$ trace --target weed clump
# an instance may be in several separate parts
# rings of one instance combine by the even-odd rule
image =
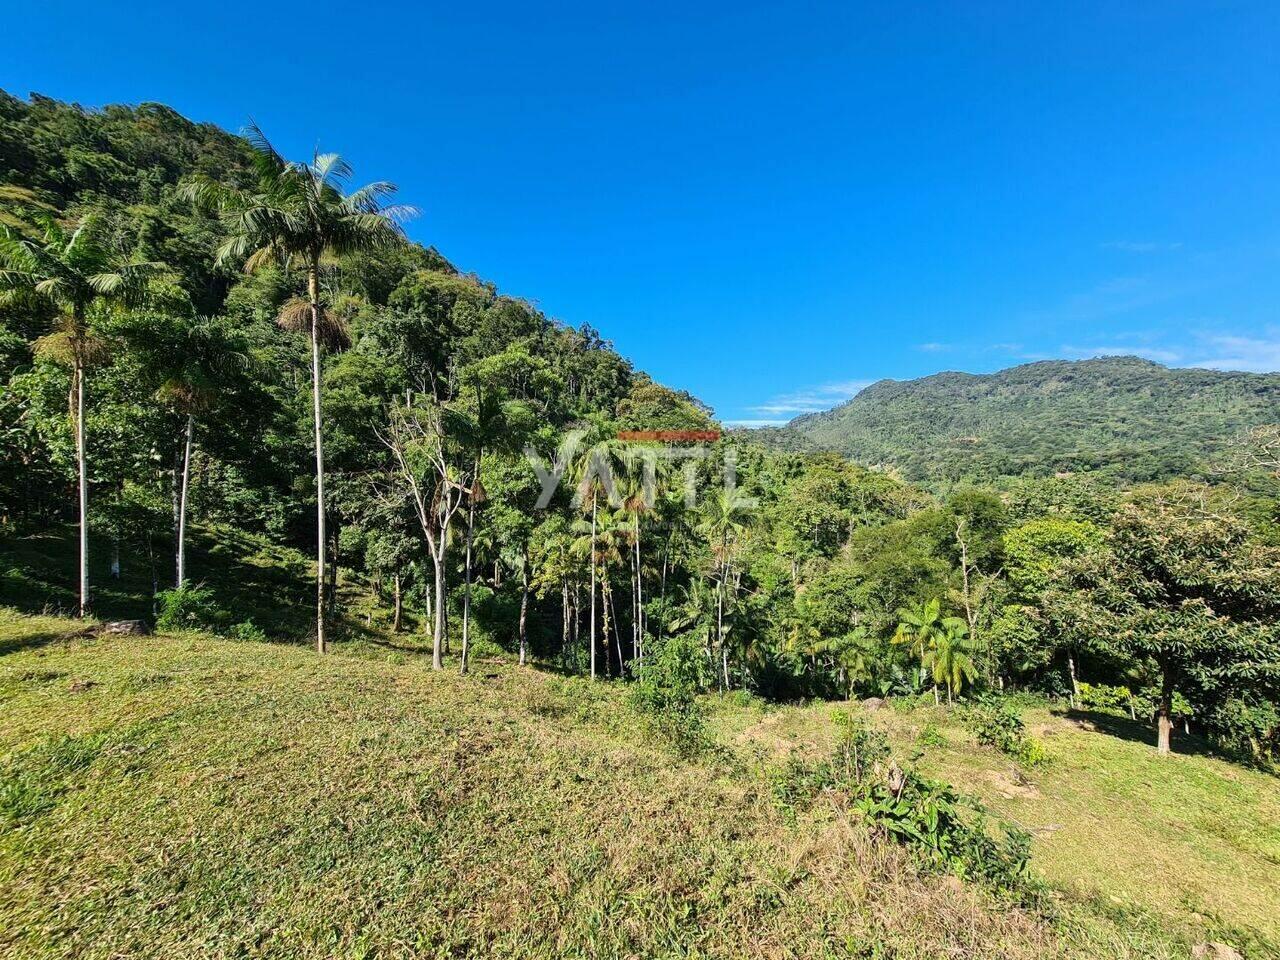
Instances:
[[[831,757],[816,764],[792,760],[773,780],[774,801],[791,809],[822,794],[842,799],[850,809],[856,810],[874,831],[905,846],[929,867],[944,870],[966,880],[974,880],[1025,903],[1038,899],[1038,886],[1029,873],[1030,835],[1016,826],[990,818],[980,803],[944,782],[920,775],[910,764],[898,763],[884,734],[851,715],[839,713],[834,717],[840,731]]]
[[[965,724],[974,735],[980,745],[990,746],[1028,766],[1038,766],[1048,761],[1048,755],[1043,744],[1026,734],[1022,719],[1012,704],[1002,699],[984,698],[965,708],[962,715]]]

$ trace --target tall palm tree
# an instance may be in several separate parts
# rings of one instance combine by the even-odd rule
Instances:
[[[894,643],[906,645],[921,661],[920,675],[922,680],[927,675],[929,655],[946,632],[945,618],[941,615],[941,605],[939,599],[933,598],[913,609],[901,608],[897,613],[899,620],[893,639]],[[938,687],[935,681],[934,692],[935,703],[939,700]]]
[[[160,345],[164,348],[159,360],[163,365],[163,380],[156,392],[157,398],[185,420],[181,460],[181,476],[178,488],[176,532],[176,570],[175,585],[180,589],[186,582],[186,536],[191,468],[196,419],[216,406],[230,377],[237,371],[246,369],[250,362],[244,347],[213,321],[197,318],[183,324],[171,340]]]
[[[606,477],[610,485],[615,477],[619,454],[617,447],[607,440],[607,431],[604,425],[595,423],[591,432],[584,435],[585,442],[578,447],[571,468],[576,488],[576,502],[590,514],[590,548],[588,554],[591,563],[590,578],[591,589],[589,627],[590,649],[590,676],[596,680],[597,615],[597,592],[600,571],[598,565],[599,505],[602,495],[608,500],[610,492],[606,487]],[[606,649],[608,640],[606,627],[605,639]]]
[[[72,368],[69,405],[74,425],[78,482],[79,545],[79,616],[85,617],[90,605],[88,569],[88,487],[84,421],[86,369],[107,356],[106,343],[91,332],[88,321],[91,308],[100,303],[134,305],[143,299],[150,280],[166,270],[162,263],[132,261],[111,251],[105,243],[100,219],[88,215],[69,233],[53,216],[43,215],[37,220],[41,231],[33,237],[6,225],[0,227],[0,304],[33,295],[50,302],[59,313],[53,332],[37,341],[37,354]]]
[[[976,648],[964,619],[957,617],[948,617],[941,620],[942,631],[934,636],[932,645],[923,658],[923,665],[930,670],[936,685],[940,683],[946,685],[948,701],[951,702],[953,694],[960,692],[965,682],[972,682],[977,671],[974,659]]]
[[[387,203],[397,190],[393,183],[375,182],[346,193],[353,170],[338,154],[316,152],[310,164],[285,161],[255,124],[245,134],[253,149],[257,184],[250,191],[240,191],[199,175],[184,185],[184,195],[193,202],[219,210],[229,236],[216,253],[218,263],[242,262],[247,273],[273,263],[287,268],[296,261],[306,273],[307,295],[285,303],[278,318],[282,327],[309,335],[312,359],[312,395],[317,497],[317,559],[316,646],[322,654],[326,648],[324,614],[326,534],[321,391],[321,348],[342,346],[348,341],[344,323],[322,303],[320,287],[321,267],[346,255],[383,251],[405,240],[400,223],[417,212],[411,207]]]
[[[702,528],[712,549],[716,564],[717,600],[716,640],[719,645],[722,688],[727,690],[730,685],[727,648],[724,625],[726,598],[725,594],[729,579],[733,571],[733,553],[737,536],[746,528],[749,500],[737,487],[726,487],[710,498],[704,510]]]

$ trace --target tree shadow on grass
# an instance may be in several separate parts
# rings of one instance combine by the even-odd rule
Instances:
[[[188,545],[187,570],[190,584],[207,587],[231,625],[250,621],[274,641],[300,643],[314,640],[315,590],[314,561],[295,549],[270,543],[266,538],[225,527],[193,529]],[[61,526],[6,537],[0,544],[0,603],[30,614],[74,615],[77,606],[78,552],[75,527]],[[120,545],[118,576],[111,569],[112,544],[106,538],[90,538],[90,583],[93,615],[102,620],[138,619],[154,624],[156,615],[155,593],[172,587],[174,578],[171,544],[164,541],[147,550],[134,543]],[[335,638],[361,639],[377,635],[346,613],[341,604],[331,623]]]
[[[20,635],[11,637],[0,637],[0,657],[21,651],[36,649],[53,644],[64,642],[78,635],[75,631],[42,630],[37,632],[26,632]]]
[[[1131,719],[1124,715],[1095,710],[1076,709],[1074,710],[1054,711],[1056,715],[1064,717],[1094,731],[1125,740],[1148,745],[1154,752],[1157,741],[1154,723]],[[1176,727],[1171,738],[1171,751],[1176,754],[1202,756],[1222,757],[1222,753],[1208,740],[1202,737],[1183,733],[1180,727]]]

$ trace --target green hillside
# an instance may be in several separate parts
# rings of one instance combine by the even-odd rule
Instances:
[[[1169,368],[1133,356],[1075,361],[1042,361],[983,375],[949,372],[909,381],[881,380],[834,410],[799,417],[784,427],[756,431],[760,438],[782,447],[835,450],[865,464],[897,467],[907,479],[927,482],[992,480],[1000,477],[1094,470],[1125,481],[1148,481],[1196,472],[1233,435],[1250,426],[1280,421],[1280,375]]]
[[[5,615],[0,625],[0,953],[17,957],[259,957],[554,956],[573,957],[1188,957],[1196,940],[1256,926],[1250,956],[1271,955],[1261,933],[1274,918],[1274,881],[1214,918],[1183,897],[1150,912],[1122,885],[1113,899],[1061,889],[1043,909],[1027,910],[916,867],[895,848],[874,837],[837,791],[786,809],[774,800],[784,768],[771,752],[795,723],[826,737],[825,711],[773,710],[713,697],[720,747],[682,760],[651,736],[620,690],[486,659],[470,679],[432,671],[422,648],[365,646],[322,659],[301,647],[232,642],[198,634],[93,639],[72,621]],[[1168,798],[1203,798],[1228,782],[1249,779],[1240,814],[1274,826],[1276,781],[1194,757],[1179,757],[1167,780]],[[1151,778],[1151,759],[1096,732],[1068,745],[1082,756],[1045,780],[1046,810],[1028,819],[1060,816],[1048,801],[1093,747],[1121,777]],[[1144,816],[1137,797],[1122,794],[1096,815],[1119,825]],[[1210,852],[1224,845],[1212,823],[1198,822],[1167,859],[1202,841]],[[1275,880],[1275,861],[1256,860],[1263,880]],[[1274,841],[1259,837],[1256,858]]]

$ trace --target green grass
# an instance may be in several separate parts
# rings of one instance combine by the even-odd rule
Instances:
[[[0,614],[0,955],[20,957],[425,957],[473,955],[559,957],[1186,957],[1192,942],[1133,912],[1062,900],[1053,919],[1012,908],[950,878],[921,874],[899,849],[876,840],[831,796],[793,817],[776,808],[749,749],[733,744],[690,762],[654,741],[627,706],[624,689],[484,660],[471,677],[432,672],[422,655],[359,644],[324,658],[295,645],[239,643],[198,635],[93,638],[71,620]],[[747,730],[761,715],[751,704],[726,707],[718,721]]]
[[[956,715],[945,708],[923,707],[909,710],[881,709],[865,714],[887,732],[902,756],[920,753],[921,768],[982,799],[991,810],[1033,832],[1033,866],[1053,887],[1098,910],[1141,911],[1191,940],[1222,940],[1248,949],[1249,956],[1280,956],[1280,779],[1213,756],[1203,741],[1175,737],[1176,754],[1163,759],[1156,754],[1149,730],[1124,718],[1095,714],[1065,716],[1042,707],[1023,712],[1028,732],[1045,745],[1050,762],[1027,770],[990,747],[979,747]],[[722,737],[763,756],[823,753],[832,740],[831,705],[745,713],[733,709],[719,713],[716,726]]]

